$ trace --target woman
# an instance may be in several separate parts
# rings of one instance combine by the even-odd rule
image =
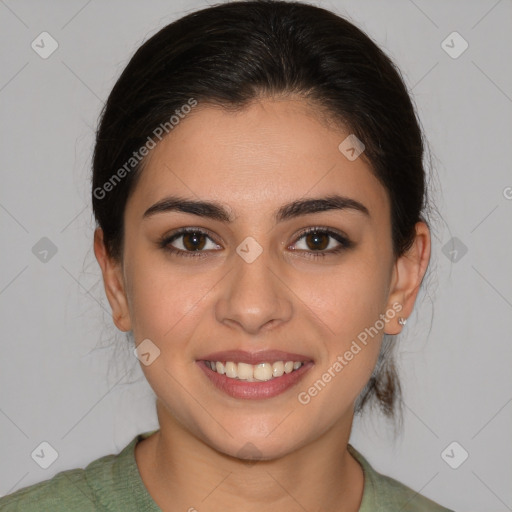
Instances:
[[[192,13],[162,29],[136,52],[110,94],[99,124],[93,161],[92,198],[97,225],[94,246],[116,327],[131,334],[146,378],[157,396],[158,431],[139,434],[120,454],[100,458],[85,468],[62,472],[50,480],[25,488],[1,500],[2,510],[146,510],[150,511],[315,510],[344,512],[447,510],[402,484],[375,471],[361,453],[348,443],[354,416],[374,402],[391,418],[400,406],[399,385],[392,358],[393,343],[411,313],[430,258],[422,135],[411,100],[395,66],[361,30],[327,10],[297,2],[247,1],[219,5]]]

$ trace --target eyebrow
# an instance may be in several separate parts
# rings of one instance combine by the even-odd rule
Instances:
[[[334,194],[326,197],[301,199],[282,205],[274,214],[274,220],[277,223],[304,215],[325,211],[334,210],[349,210],[359,212],[371,218],[368,208],[358,201],[341,195]],[[176,196],[170,196],[164,198],[151,206],[143,213],[143,219],[148,218],[160,213],[165,213],[174,211],[186,213],[227,223],[232,223],[235,219],[227,209],[220,203],[213,201],[203,201],[184,198]]]

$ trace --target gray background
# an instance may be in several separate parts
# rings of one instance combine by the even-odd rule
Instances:
[[[63,470],[83,466],[101,456],[119,451],[138,433],[157,427],[153,395],[124,336],[114,328],[92,248],[93,222],[90,205],[89,178],[94,129],[101,106],[136,47],[173,19],[207,4],[199,1],[71,1],[49,2],[0,0],[0,104],[2,157],[0,199],[1,240],[0,309],[3,336],[0,363],[0,496],[46,479]],[[376,467],[453,510],[512,511],[512,342],[512,268],[512,179],[510,151],[512,135],[511,1],[354,1],[334,0],[316,3],[346,16],[369,34],[397,62],[414,97],[431,148],[439,216],[435,226],[431,270],[415,312],[401,337],[400,368],[405,395],[404,434],[394,442],[389,426],[377,415],[356,421],[351,441]],[[48,469],[42,469],[30,455],[44,440],[54,447],[59,456]],[[45,60],[30,47],[43,30],[49,32],[60,46]],[[451,468],[440,455],[454,440],[470,455],[456,470]],[[461,39],[445,38],[456,30],[470,46],[457,59],[447,54],[463,47]],[[461,448],[448,453],[453,464],[461,461]],[[42,252],[48,245],[50,239],[57,252]]]

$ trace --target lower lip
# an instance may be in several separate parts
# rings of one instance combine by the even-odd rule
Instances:
[[[271,398],[285,392],[298,383],[313,364],[312,362],[305,363],[298,369],[268,381],[256,382],[251,382],[230,378],[220,374],[212,370],[206,366],[205,361],[195,361],[213,384],[219,389],[231,397],[243,399],[260,399]]]

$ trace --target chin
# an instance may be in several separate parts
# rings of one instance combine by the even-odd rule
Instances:
[[[213,449],[228,456],[243,460],[249,463],[257,461],[273,460],[281,458],[307,444],[307,439],[300,436],[300,433],[295,430],[292,432],[284,428],[278,432],[274,425],[274,431],[270,429],[264,433],[258,433],[251,429],[245,432],[243,428],[232,429],[233,437],[231,437],[225,433],[220,436],[209,437],[208,435],[203,437],[203,441]]]

